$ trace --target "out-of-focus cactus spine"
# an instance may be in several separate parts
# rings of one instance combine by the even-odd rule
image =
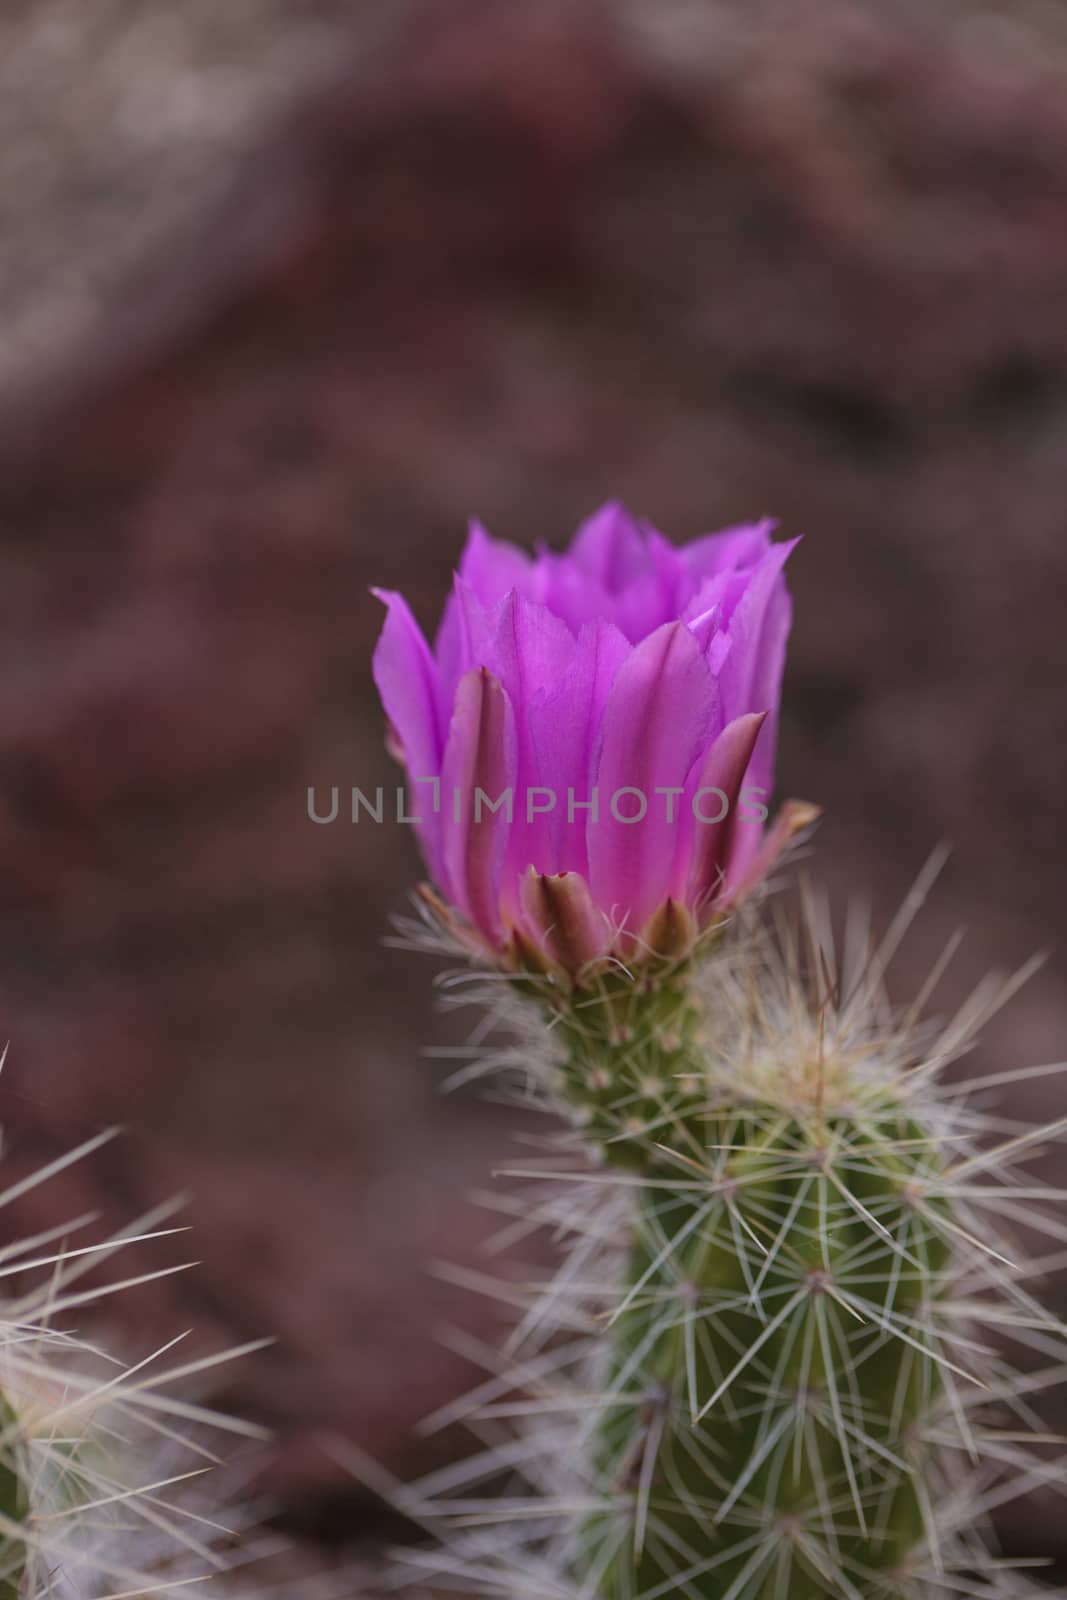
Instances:
[[[130,1367],[63,1323],[124,1285],[81,1281],[94,1265],[126,1248],[175,1230],[160,1227],[173,1208],[164,1206],[136,1225],[94,1245],[71,1245],[70,1238],[94,1219],[83,1215],[28,1239],[6,1238],[0,1246],[0,1594],[0,1600],[142,1600],[194,1586],[234,1565],[234,1538],[213,1519],[214,1509],[192,1486],[216,1457],[207,1442],[217,1430],[262,1438],[261,1428],[211,1412],[170,1388],[244,1351],[202,1357],[180,1367],[163,1368],[162,1358],[179,1340]],[[0,1208],[94,1150],[112,1135],[106,1132],[3,1190]],[[144,1276],[167,1276],[173,1266]]]

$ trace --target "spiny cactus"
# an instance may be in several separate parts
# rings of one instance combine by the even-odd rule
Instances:
[[[1043,1188],[1017,1178],[1028,1136],[1001,1129],[939,1075],[981,1021],[985,994],[939,1036],[890,1012],[880,988],[886,949],[835,974],[825,918],[810,901],[804,939],[759,932],[751,900],[813,808],[787,803],[767,830],[779,697],[791,608],[782,570],[789,553],[762,522],[676,546],[614,504],[585,523],[566,552],[525,553],[472,528],[432,650],[400,594],[379,592],[388,610],[373,662],[393,748],[421,799],[415,825],[432,884],[422,889],[427,919],[479,964],[491,1007],[518,1033],[527,1100],[571,1117],[565,1170],[529,1163],[540,1190],[517,1201],[516,1230],[548,1223],[568,1244],[559,1276],[536,1292],[472,1415],[490,1448],[398,1498],[425,1523],[455,1522],[446,1546],[422,1557],[435,1582],[533,1600],[891,1600],[1025,1590],[1025,1579],[989,1554],[985,1524],[997,1503],[1055,1472],[1019,1435],[1035,1423],[1028,1396],[1067,1364],[1060,1325],[1041,1310],[1001,1228],[1025,1219],[1061,1237],[1036,1209]],[[1015,1375],[1002,1348],[1009,1342],[1052,1360],[1049,1375]],[[514,1474],[517,1498],[490,1498],[487,1481]],[[462,1492],[487,1479],[483,1499]]]
[[[572,1127],[560,1152],[512,1171],[533,1188],[513,1197],[512,1236],[547,1225],[567,1246],[557,1277],[531,1289],[505,1355],[482,1354],[490,1374],[470,1399],[469,1416],[486,1447],[472,1458],[394,1494],[439,1542],[408,1557],[408,1576],[429,1586],[535,1600],[902,1600],[1049,1593],[996,1554],[989,1517],[1004,1501],[1064,1477],[1041,1435],[1032,1397],[1064,1377],[1066,1331],[1033,1297],[1042,1264],[1025,1265],[1007,1231],[1019,1222],[1061,1241],[1064,1229],[1043,1203],[1058,1192],[1020,1172],[1025,1158],[1057,1130],[1029,1133],[976,1108],[971,1085],[942,1076],[1013,986],[987,984],[941,1029],[890,1009],[881,983],[889,946],[871,953],[853,933],[839,973],[822,904],[809,894],[800,933],[747,914],[684,961],[644,965],[639,979],[613,965],[568,984],[539,975],[491,985],[488,1001],[517,1042],[493,1054],[481,1047],[469,1071],[505,1070],[527,1103],[567,1111]]]
[[[262,1438],[262,1430],[207,1410],[180,1394],[183,1382],[242,1350],[168,1367],[163,1363],[180,1339],[129,1367],[69,1326],[84,1308],[145,1277],[111,1285],[85,1284],[85,1275],[109,1255],[169,1231],[162,1226],[173,1209],[167,1206],[99,1245],[76,1246],[70,1240],[93,1219],[83,1216],[34,1236],[0,1242],[0,1565],[0,1600],[147,1600],[193,1584],[204,1597],[203,1580],[237,1563],[232,1536],[215,1519],[216,1509],[202,1502],[192,1486],[217,1459],[207,1441],[218,1430]],[[0,1192],[0,1215],[7,1204],[98,1147],[106,1133]]]

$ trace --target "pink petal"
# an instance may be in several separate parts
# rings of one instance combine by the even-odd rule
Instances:
[[[552,861],[557,871],[588,873],[586,822],[595,779],[600,730],[607,698],[620,667],[633,648],[623,634],[609,621],[585,624],[579,635],[570,667],[554,686],[530,705],[530,727],[542,783],[557,796],[556,807],[548,819]],[[574,821],[568,821],[572,794]]]
[[[618,595],[630,584],[647,576],[650,568],[650,559],[640,526],[624,507],[611,501],[602,507],[580,526],[566,557],[577,566],[583,574],[610,594]]]
[[[638,645],[619,670],[605,709],[602,750],[596,776],[601,815],[587,827],[591,887],[596,902],[634,934],[666,895],[678,838],[678,822],[668,821],[667,798],[654,792],[659,786],[683,789],[692,766],[709,735],[716,710],[716,688],[697,641],[683,622],[666,623]],[[618,822],[611,813],[612,794],[623,788],[638,789],[648,804],[642,821]],[[629,795],[619,800],[619,811],[626,816],[636,813],[637,801]]]
[[[615,599],[596,581],[585,573],[567,556],[544,550],[538,556],[538,590],[548,608],[565,622],[575,635],[586,623],[614,615]]]
[[[483,666],[466,673],[459,682],[443,761],[440,823],[444,872],[441,888],[491,942],[500,943],[504,934],[499,905],[500,878],[508,830],[506,808],[493,812],[484,807],[479,818],[475,814],[475,796],[478,789],[495,802],[514,783],[516,766],[514,717],[511,704],[499,681]]]
[[[524,550],[507,542],[492,539],[480,522],[472,520],[469,526],[468,539],[459,563],[459,574],[485,607],[489,607],[514,588],[525,594],[531,594],[531,582],[535,575],[534,563]]]
[[[748,711],[766,710],[770,713],[760,734],[750,772],[750,784],[765,791],[762,798],[766,805],[772,792],[779,703],[786,648],[792,613],[791,601],[782,579],[782,567],[798,540],[772,546],[755,571],[729,622],[730,649],[720,673],[724,712],[728,719]]]
[[[527,597],[542,586],[542,577],[527,553],[509,543],[493,540],[480,523],[472,519],[467,540],[437,634],[434,647],[444,694],[449,708],[459,677],[474,666],[488,663],[489,613],[506,595],[515,590]]]
[[[688,783],[679,864],[684,874],[684,903],[702,912],[723,895],[733,841],[740,830],[750,830],[757,849],[762,838],[761,823],[746,816],[741,800],[742,786],[766,712],[746,714],[728,723],[711,746]],[[694,815],[694,799],[703,790],[716,791],[696,800],[700,816],[717,817],[722,810],[721,820],[704,822]]]
[[[776,525],[772,519],[764,519],[755,524],[741,525],[704,536],[682,547],[679,554],[696,581],[702,581],[716,575],[754,566],[765,554],[770,545],[770,535]]]
[[[773,545],[752,572],[729,620],[731,647],[729,657],[723,668],[722,683],[724,705],[730,717],[748,710],[768,709],[771,702],[756,704],[753,695],[775,687],[772,669],[777,663],[777,646],[784,643],[783,623],[788,628],[788,595],[781,578],[782,569],[798,540]]]
[[[425,639],[401,594],[374,588],[371,592],[387,606],[387,616],[373,656],[373,676],[410,778],[436,778],[440,774],[443,743],[436,668]],[[416,827],[430,869],[436,874],[441,867],[438,819],[415,786],[410,804],[425,820]]]
[[[498,601],[488,616],[488,663],[501,679],[516,704],[527,701],[533,694],[551,689],[570,669],[575,651],[575,639],[570,629],[544,605],[527,600],[513,589]]]
[[[618,594],[615,607],[615,620],[628,638],[635,642],[645,637],[664,623],[680,616],[682,602],[689,589],[688,576],[678,553],[654,528],[646,531],[645,558],[646,571],[640,575],[640,581],[632,581]]]
[[[489,619],[490,637],[485,662],[499,679],[518,714],[516,725],[516,788],[514,821],[508,832],[505,874],[501,884],[505,912],[517,910],[519,878],[530,864],[542,871],[555,868],[551,826],[560,797],[549,811],[550,796],[533,793],[550,787],[541,767],[532,725],[532,706],[561,683],[569,682],[577,643],[568,627],[545,607],[525,600],[513,590],[496,605]]]
[[[489,651],[490,624],[487,609],[463,576],[458,573],[453,577],[453,585],[435,642],[435,650],[440,688],[440,701],[444,708],[442,726],[446,726],[459,679],[466,672],[486,662]]]

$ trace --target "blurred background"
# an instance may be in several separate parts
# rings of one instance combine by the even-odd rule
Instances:
[[[780,791],[823,804],[817,867],[839,904],[862,890],[884,919],[940,841],[955,850],[894,975],[906,995],[958,925],[969,931],[940,995],[948,1007],[985,974],[1049,947],[1052,957],[985,1037],[979,1065],[1002,1069],[1067,1055],[1064,804],[1067,757],[1067,5],[860,0],[658,0],[406,3],[348,0],[9,0],[0,19],[0,1018],[12,1045],[0,1087],[8,1175],[16,1176],[115,1121],[126,1135],[15,1208],[31,1228],[93,1207],[112,1225],[179,1191],[193,1235],[143,1252],[142,1270],[193,1254],[197,1271],[141,1289],[114,1314],[135,1346],[189,1327],[204,1348],[273,1333],[278,1344],[234,1370],[222,1398],[278,1430],[262,1469],[308,1551],[373,1547],[382,1519],[327,1448],[337,1430],[398,1472],[415,1472],[457,1446],[412,1430],[473,1376],[444,1324],[495,1340],[497,1311],[430,1270],[441,1258],[477,1269],[495,1219],[469,1198],[510,1145],[512,1118],[466,1092],[442,1100],[427,1046],[459,1042],[463,1026],[432,1013],[432,962],[381,943],[418,870],[410,829],[308,823],[306,788],[394,783],[369,669],[380,614],[367,585],[402,588],[432,625],[471,513],[502,537],[559,544],[601,500],[619,496],[678,540],[765,512],[805,539],[789,566],[796,606],[779,769]],[[1067,1535],[1030,1502],[1004,1521],[1009,1550]],[[1012,1116],[1062,1115],[1064,1089],[1054,1077],[1018,1086]]]

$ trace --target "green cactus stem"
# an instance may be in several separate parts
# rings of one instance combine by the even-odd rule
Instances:
[[[1023,1259],[1012,1231],[1020,1222],[1061,1251],[1064,1227],[1053,1206],[1067,1192],[1024,1172],[1027,1157],[1064,1129],[1023,1131],[972,1098],[984,1080],[949,1082],[942,1068],[970,1050],[980,1028],[1026,976],[987,984],[939,1027],[890,1006],[883,987],[885,951],[870,951],[866,926],[845,933],[849,959],[838,969],[822,902],[806,898],[799,928],[752,914],[696,952],[624,969],[611,963],[567,980],[547,970],[477,989],[515,1045],[486,1052],[481,1071],[500,1070],[525,1101],[570,1119],[548,1158],[532,1154],[504,1171],[526,1188],[504,1204],[509,1244],[542,1226],[565,1247],[557,1273],[521,1295],[509,1281],[500,1298],[522,1307],[517,1328],[468,1405],[485,1447],[455,1467],[396,1492],[396,1504],[440,1535],[437,1546],[414,1559],[445,1591],[542,1600],[1037,1600],[1048,1591],[995,1549],[992,1512],[1034,1488],[1066,1481],[1041,1419],[1041,1396],[1067,1374],[1067,1330],[1036,1298],[1043,1264]]]
[[[24,1524],[28,1509],[28,1494],[19,1466],[17,1454],[19,1425],[16,1413],[6,1397],[0,1394],[0,1486],[0,1600],[21,1600],[26,1555],[24,1542],[16,1531]]]
[[[632,1234],[623,1287],[611,1311],[602,1382],[609,1401],[590,1443],[592,1489],[604,1505],[579,1528],[574,1557],[578,1583],[595,1573],[599,1600],[651,1600],[676,1592],[695,1600],[877,1600],[912,1593],[910,1575],[936,1541],[928,1476],[930,1427],[966,1378],[940,1308],[952,1290],[956,1222],[944,1195],[942,1145],[891,1081],[831,1052],[816,1032],[810,1052],[754,1061],[746,1074],[718,1073],[706,1055],[704,1016],[688,964],[634,983],[626,973],[602,974],[588,991],[575,990],[554,1020],[564,1097],[586,1137],[633,1182]]]

